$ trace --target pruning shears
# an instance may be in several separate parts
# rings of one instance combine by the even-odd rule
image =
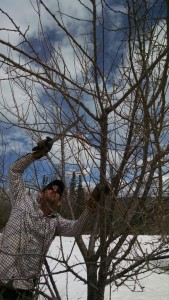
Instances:
[[[50,150],[52,147],[53,143],[54,143],[60,139],[60,138],[65,136],[67,132],[75,126],[75,125],[80,121],[78,120],[82,118],[81,116],[80,118],[70,125],[65,128],[62,132],[58,134],[53,138],[47,136],[46,139],[42,140],[37,142],[37,146],[36,146],[31,150],[33,151],[37,151],[41,150],[46,147]]]

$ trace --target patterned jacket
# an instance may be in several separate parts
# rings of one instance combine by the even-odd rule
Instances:
[[[33,289],[34,286],[33,281],[40,273],[45,257],[53,239],[57,235],[76,237],[81,234],[83,229],[90,218],[91,214],[87,208],[85,210],[78,220],[69,220],[62,218],[59,214],[53,218],[44,216],[36,199],[32,199],[27,193],[24,181],[22,175],[25,170],[34,160],[33,155],[30,153],[16,161],[11,167],[9,172],[10,195],[12,208],[10,216],[6,226],[4,229],[0,239],[0,284],[1,286],[5,285],[17,289]]]

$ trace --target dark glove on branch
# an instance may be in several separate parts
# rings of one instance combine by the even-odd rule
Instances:
[[[98,203],[100,199],[101,185],[99,184],[98,183],[92,192],[87,202],[87,206],[90,211],[95,211],[97,205],[97,201]],[[110,191],[110,188],[107,182],[104,187],[103,185],[103,190],[105,195],[108,195]]]
[[[102,189],[105,195],[108,195],[110,192],[110,188],[107,182],[106,181],[105,185],[102,186],[100,183],[95,186],[94,190],[93,190],[91,195],[94,199],[97,203],[100,199],[100,193]]]
[[[34,153],[34,155],[35,159],[39,159],[44,156],[48,154],[47,153],[51,150],[53,145],[52,138],[48,137],[45,138],[47,139],[42,140],[37,143],[37,147],[36,145],[32,150]]]

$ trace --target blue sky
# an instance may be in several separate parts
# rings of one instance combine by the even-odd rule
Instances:
[[[125,44],[121,47],[126,31],[127,19],[127,11],[124,2],[114,1],[103,2],[105,6],[104,15],[104,32],[102,31],[103,21],[101,13],[101,5],[98,0],[97,10],[98,16],[97,33],[96,31],[99,48],[97,61],[101,71],[104,71],[108,91],[113,91],[112,84],[120,79],[118,69],[122,55],[124,51]],[[50,0],[47,4],[52,11],[58,18],[60,24],[65,26],[85,51],[92,52],[92,15],[91,13],[92,5],[91,1],[83,1],[84,5],[80,5],[78,0],[68,1],[58,1]],[[36,5],[36,1],[19,0],[13,1],[9,0],[5,1],[0,0],[0,8],[7,12],[20,28],[23,32],[27,32],[27,36],[33,46],[36,53],[45,63],[50,61],[51,57],[47,48],[42,53],[42,49],[45,44],[45,40],[43,36],[39,36],[39,28],[37,14],[38,9]],[[70,79],[77,78],[77,82],[82,83],[82,68],[81,61],[83,52],[78,52],[80,59],[75,58],[70,41],[59,25],[57,27],[54,20],[42,7],[40,8],[45,37],[52,42],[53,50],[53,60],[55,60],[56,51],[61,55],[57,58],[58,67],[62,73],[64,67],[61,56],[63,56],[68,69],[66,71]],[[39,94],[35,96],[35,88],[30,86],[30,91],[40,107],[41,100],[46,105],[46,109],[42,112],[41,116],[36,116],[36,123],[35,120],[35,111],[33,105],[29,105],[28,101],[28,96],[19,88],[15,85],[13,89],[19,109],[25,116],[27,113],[27,122],[31,124],[33,129],[44,131],[43,137],[56,130],[53,125],[49,126],[44,123],[46,115],[52,121],[55,117],[53,106],[49,101],[53,92],[48,90],[48,95],[45,95],[43,89],[37,85],[36,88]],[[25,153],[31,150],[38,136],[38,133],[32,137],[31,133],[15,126],[8,125],[4,118],[1,117],[1,128],[4,133],[4,138],[7,143],[6,150],[9,156],[6,156],[6,164],[14,160],[17,156]],[[6,108],[2,108],[1,111],[13,124],[18,124],[18,117],[13,114],[17,112],[12,96],[8,81],[2,81],[2,89],[1,98],[5,100],[7,104]],[[6,15],[1,13],[0,24],[1,29],[8,28],[9,30],[1,30],[1,38],[16,45],[21,42],[21,36],[14,31],[14,27],[12,23]],[[88,95],[84,92],[80,96],[83,100],[88,110],[88,125],[93,128],[93,134],[87,134],[86,136],[91,143],[97,144],[96,138],[99,137],[94,131],[97,131],[97,125],[89,116],[89,114],[95,114],[96,108],[93,103],[93,97]],[[65,113],[62,117],[66,124],[73,116],[69,114],[70,109],[59,93],[53,95],[57,99],[57,103],[63,103]],[[117,119],[112,115],[109,130],[118,125],[119,136],[124,134]],[[111,99],[112,103],[122,96],[125,91],[123,89]],[[32,49],[23,43],[22,49],[29,52],[30,55],[34,56]],[[109,154],[111,158],[119,160],[119,155],[112,150]],[[95,157],[96,165],[99,154],[96,149],[86,149],[92,151]],[[54,152],[58,154],[60,147],[59,143],[54,146]],[[81,160],[87,161],[86,154],[81,150]],[[71,147],[77,150],[79,146],[73,141]],[[0,75],[1,78],[5,78],[5,72],[1,68]],[[93,68],[88,60],[88,67],[92,75]],[[159,12],[160,1],[158,1],[158,5],[153,8]],[[63,11],[62,18],[58,17],[58,10]],[[0,51],[6,53],[6,48],[1,45]],[[72,165],[76,168],[72,156],[70,159]],[[89,162],[86,163],[86,168],[92,163],[89,157]],[[17,53],[13,52],[14,58],[18,59]],[[118,110],[124,109],[128,114],[126,106]],[[34,69],[38,68],[38,64],[34,64]],[[76,90],[71,94],[77,96]],[[56,74],[55,81],[59,80]],[[107,6],[111,4],[111,10]],[[67,85],[71,88],[71,82]],[[80,114],[84,114],[82,108]],[[119,144],[122,144],[122,140],[119,140]],[[99,83],[101,87],[101,79]],[[55,120],[56,125],[58,120]]]
[[[43,37],[38,35],[38,26],[37,15],[33,7],[36,3],[36,1],[26,1],[16,0],[15,3],[9,0],[5,1],[0,1],[0,8],[4,10],[16,23],[24,33],[29,28],[28,37],[36,52],[40,57],[47,61],[51,58],[46,47],[44,52],[42,52],[42,48],[45,44]],[[63,16],[65,24],[68,25],[71,33],[83,47],[83,35],[86,30],[89,32],[88,39],[90,43],[91,38],[90,34],[91,28],[91,15],[89,11],[91,8],[91,4],[88,0],[88,9],[86,9],[80,5],[78,5],[78,1],[67,1],[60,1],[60,7],[57,6],[56,1],[49,1],[48,4],[52,11],[58,11],[59,8],[64,11],[65,16]],[[71,46],[65,34],[61,31],[59,27],[57,29],[51,16],[46,14],[44,10],[41,10],[42,16],[42,21],[44,25],[45,34],[52,42],[55,48],[60,47],[64,56],[69,71],[72,77],[74,76],[76,71],[74,66]],[[18,154],[27,152],[27,149],[31,149],[33,143],[22,129],[17,130],[17,127],[9,125],[5,122],[1,122],[5,137],[10,144],[12,151],[8,147],[11,156],[15,158]],[[0,24],[0,28],[7,28],[12,31],[1,30],[1,38],[12,43],[17,44],[21,41],[21,37],[19,36],[13,31],[14,27],[12,23],[6,15],[1,13]],[[2,109],[2,113],[10,119],[13,124],[17,123],[17,117],[14,117],[13,111],[17,111],[13,107],[13,102],[11,92],[6,80],[3,84],[3,96],[8,102],[9,110],[7,114],[5,109]],[[28,107],[24,93],[16,86],[14,86],[14,91],[17,96],[17,100],[18,106],[22,108],[22,110],[27,111]],[[79,21],[72,21],[71,17],[66,17],[67,13],[71,16],[78,16],[78,19],[82,18],[83,20],[79,25]],[[28,47],[28,45],[24,44],[22,49],[29,52],[33,57],[34,55],[32,49]],[[48,103],[49,95],[44,95],[42,91],[38,90],[46,104]],[[102,34],[100,31],[98,26],[98,37],[102,42]],[[111,41],[106,47],[106,51],[112,48]],[[115,17],[119,24],[121,16],[116,14]],[[28,121],[31,122],[33,119],[29,113]],[[6,50],[2,45],[0,50],[6,52]],[[91,110],[91,103],[89,98],[89,110]],[[62,64],[60,60],[59,65],[62,70]],[[98,58],[101,65],[102,57]],[[110,23],[107,18],[106,26]],[[76,60],[76,68],[78,67],[78,63]],[[20,8],[22,8],[22,15],[20,12]],[[6,75],[2,73],[1,78]],[[105,36],[106,41],[108,41],[106,34]],[[63,100],[61,99],[58,98],[58,102]],[[14,51],[14,56],[18,55]],[[51,119],[53,112],[51,109]],[[48,127],[44,129],[48,132]],[[1,115],[1,120],[5,120],[4,119]],[[98,6],[98,12],[100,9],[98,4]],[[66,107],[64,103],[64,110]],[[13,155],[15,151],[16,156]]]

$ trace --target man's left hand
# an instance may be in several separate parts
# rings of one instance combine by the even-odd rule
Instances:
[[[100,199],[101,185],[99,184],[98,183],[92,192],[87,202],[87,207],[90,211],[94,212],[95,211],[97,206],[97,201],[98,203]],[[103,190],[105,195],[108,195],[110,192],[110,188],[107,182],[104,187],[103,185]]]

